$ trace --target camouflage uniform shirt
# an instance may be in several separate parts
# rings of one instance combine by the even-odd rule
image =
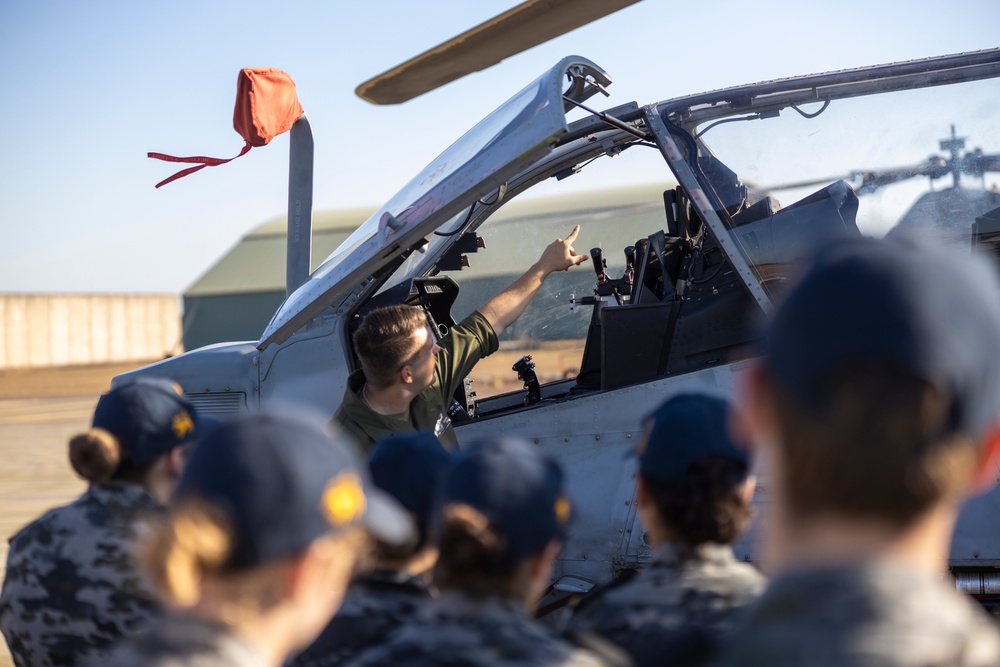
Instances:
[[[344,664],[357,654],[381,644],[389,634],[412,619],[420,606],[432,597],[432,589],[422,578],[410,576],[400,571],[378,570],[355,580],[347,591],[340,609],[317,640],[305,651],[287,664],[291,667],[331,667]]]
[[[897,565],[882,563],[797,571],[777,578],[749,613],[729,644],[721,664],[729,666],[748,665],[835,667],[983,667],[1000,665],[1000,636],[994,624],[974,602],[956,590],[949,579],[937,580]]]
[[[270,667],[269,663],[247,643],[221,624],[178,613],[171,613],[145,632],[122,643],[105,659],[91,663],[87,667]]]
[[[449,591],[427,602],[418,612],[415,619],[390,636],[381,646],[364,653],[349,663],[351,667],[428,667],[438,665],[453,667],[563,666],[574,667],[594,667],[605,664],[591,653],[574,647],[528,617],[519,603],[513,600],[498,598],[475,598],[456,591]]]
[[[17,667],[45,667],[55,665],[72,665],[83,658],[103,655],[112,643],[135,630],[160,610],[152,590],[133,564],[132,547],[137,528],[134,521],[141,515],[158,511],[159,505],[143,486],[123,482],[113,482],[101,485],[94,484],[73,503],[50,511],[15,535],[11,540],[0,602],[0,626]]]
[[[730,632],[741,612],[760,595],[766,583],[764,578],[753,566],[736,561],[729,546],[718,544],[703,544],[683,559],[678,545],[668,542],[657,549],[649,566],[632,578],[607,585],[583,600],[569,623],[567,633],[570,637],[584,633],[594,633],[624,648],[637,664],[661,664],[668,658],[671,665],[704,664],[711,656],[720,636]]]

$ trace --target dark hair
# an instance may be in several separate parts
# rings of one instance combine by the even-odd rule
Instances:
[[[499,594],[517,596],[524,584],[516,576],[521,562],[511,558],[506,538],[486,516],[472,506],[462,503],[447,503],[441,511],[441,523],[437,531],[437,541],[440,551],[434,572],[435,583],[440,587],[458,589],[474,595],[486,596]]]
[[[887,520],[902,528],[945,497],[957,497],[964,489],[978,455],[978,442],[968,434],[948,433],[953,402],[951,397],[917,378],[875,367],[845,372],[828,383],[821,406],[807,408],[777,387],[773,389],[784,488],[792,518],[803,519],[820,513]]]
[[[746,528],[751,515],[750,505],[743,492],[747,469],[742,463],[725,457],[710,456],[693,462],[683,479],[665,482],[642,475],[642,481],[660,519],[672,532],[677,540],[691,548],[709,542],[732,545]]]
[[[393,383],[395,375],[403,366],[407,364],[420,349],[414,342],[412,334],[419,329],[427,326],[427,318],[419,307],[397,305],[374,309],[365,315],[353,335],[354,348],[361,362],[367,382],[378,388],[388,387]]]
[[[69,457],[72,467],[81,478],[93,483],[102,484],[112,480],[120,480],[144,483],[149,472],[155,464],[155,460],[140,466],[135,465],[130,459],[126,450],[116,436],[107,430],[99,428],[92,428],[86,432],[73,436],[69,442]]]

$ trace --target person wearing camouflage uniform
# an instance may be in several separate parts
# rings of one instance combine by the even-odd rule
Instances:
[[[722,399],[687,393],[668,400],[647,421],[646,435],[639,447],[638,512],[653,550],[653,561],[638,574],[623,577],[591,593],[581,601],[567,627],[567,635],[574,639],[587,632],[596,634],[627,650],[636,664],[701,665],[711,657],[719,643],[733,628],[741,612],[760,595],[766,580],[753,566],[735,560],[731,546],[747,523],[754,479],[748,477],[748,453],[733,442],[726,429],[728,406]]]
[[[381,569],[356,577],[349,588],[339,611],[314,644],[288,663],[288,667],[329,667],[346,664],[356,655],[379,645],[393,632],[414,619],[418,609],[437,593],[423,576],[412,576],[403,571]]]
[[[856,239],[825,248],[777,311],[769,327],[762,360],[743,377],[748,427],[769,466],[769,500],[763,525],[762,559],[776,577],[727,644],[720,666],[829,667],[981,667],[1000,665],[1000,633],[981,608],[957,590],[943,567],[961,502],[994,483],[1000,444],[1000,358],[995,351],[1000,335],[1000,281],[987,261],[958,251],[922,246],[909,239]]]
[[[459,666],[593,666],[605,664],[600,658],[561,639],[529,617],[528,606],[537,600],[546,584],[570,514],[570,504],[564,493],[561,469],[525,442],[507,439],[477,443],[465,448],[443,479],[434,535],[441,553],[435,571],[435,581],[442,590],[439,598],[430,600],[417,611],[415,618],[387,638],[382,645],[365,652],[349,663],[351,667],[413,667],[445,664]]]
[[[87,664],[91,667],[277,667],[315,639],[339,606],[353,570],[368,547],[370,538],[394,547],[414,540],[412,522],[399,504],[373,486],[346,437],[327,434],[321,420],[301,415],[262,413],[233,419],[207,433],[193,452],[161,521],[152,524],[139,561],[171,608],[171,613],[118,644],[104,659]]]
[[[169,382],[144,380],[118,387],[99,399],[91,430],[70,440],[70,460],[77,473],[91,482],[87,491],[74,502],[46,513],[12,537],[0,601],[0,626],[17,667],[44,667],[75,664],[87,658],[99,658],[120,638],[130,634],[160,614],[160,606],[149,584],[134,564],[132,546],[140,530],[137,519],[158,513],[179,473],[183,458],[182,447],[196,438],[195,415],[192,407]]]
[[[402,667],[429,667],[443,664],[466,667],[530,667],[539,666],[594,667],[605,664],[598,657],[560,638],[525,614],[524,602],[499,596],[493,597],[471,596],[458,591],[443,591],[439,598],[430,601],[419,610],[415,619],[390,636],[383,646],[361,654],[358,661],[347,663],[352,667],[363,667],[398,665]]]
[[[306,650],[288,663],[288,667],[332,667],[346,663],[355,655],[378,645],[395,630],[411,621],[420,607],[438,593],[428,580],[438,553],[427,537],[437,484],[443,471],[453,458],[432,432],[422,431],[385,437],[375,445],[369,464],[374,484],[394,497],[411,514],[417,529],[417,541],[400,548],[378,543],[375,548],[375,570],[355,576],[340,609],[315,642]]]

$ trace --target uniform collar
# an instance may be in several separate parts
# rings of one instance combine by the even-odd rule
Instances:
[[[462,619],[478,617],[516,617],[528,619],[523,602],[507,596],[494,595],[485,597],[473,596],[458,590],[442,591],[434,603],[435,614],[439,619],[448,617]]]
[[[113,480],[105,483],[90,483],[86,495],[102,505],[119,504],[142,505],[159,508],[160,504],[146,487],[138,483],[117,480]]]
[[[731,546],[712,542],[703,543],[693,548],[675,540],[671,540],[662,544],[654,550],[651,567],[677,568],[689,562],[697,562],[721,564],[728,563],[735,561]]]

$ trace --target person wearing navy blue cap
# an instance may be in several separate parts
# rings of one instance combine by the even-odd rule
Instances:
[[[169,380],[142,379],[117,386],[99,399],[90,429],[69,441],[69,461],[78,475],[89,482],[86,492],[70,504],[51,510],[12,537],[0,602],[0,625],[16,666],[73,665],[82,659],[102,657],[116,641],[157,617],[162,610],[153,590],[134,563],[132,549],[138,530],[136,523],[142,515],[158,512],[178,480],[186,451],[199,435],[201,424],[194,408]]]
[[[369,465],[374,484],[394,497],[410,514],[416,526],[416,539],[404,546],[376,542],[373,568],[355,576],[340,609],[316,641],[305,651],[289,662],[289,667],[332,667],[346,664],[355,656],[382,643],[391,632],[410,621],[425,601],[437,595],[430,574],[439,553],[429,537],[429,528],[438,484],[443,472],[453,461],[454,455],[445,448],[434,434],[427,430],[390,436],[377,442],[371,454]]]
[[[440,554],[433,576],[442,594],[419,609],[415,619],[392,634],[382,645],[360,655],[352,667],[458,665],[474,666],[551,665],[579,666],[603,664],[595,655],[574,647],[531,619],[528,614],[548,583],[552,565],[566,533],[571,511],[559,465],[525,442],[508,438],[471,444],[461,452],[444,476],[432,529]]]
[[[139,559],[162,595],[176,611],[122,644],[100,665],[235,667],[277,667],[316,637],[338,607],[350,577],[371,536],[386,543],[404,543],[414,538],[411,520],[393,499],[373,488],[345,436],[329,437],[320,420],[287,414],[259,414],[224,423],[206,434],[193,451],[163,520],[151,526]]]
[[[1000,415],[1000,280],[987,260],[955,249],[929,247],[911,239],[857,239],[824,249],[777,310],[769,326],[760,362],[745,378],[745,409],[752,434],[767,464],[768,498],[764,518],[763,562],[776,576],[732,640],[722,665],[968,667],[1000,664],[1000,635],[979,606],[957,591],[945,569],[950,540],[962,501],[993,484],[1000,445],[997,420]]]
[[[763,576],[752,566],[735,560],[731,546],[747,526],[755,480],[749,473],[749,452],[728,433],[732,410],[725,399],[702,394],[682,394],[669,399],[647,418],[644,436],[638,448],[637,507],[646,540],[653,549],[653,560],[640,574],[622,577],[586,596],[578,606],[568,626],[569,636],[594,633],[626,649],[636,664],[705,665],[727,633],[731,632],[741,612],[759,596],[765,584]]]

